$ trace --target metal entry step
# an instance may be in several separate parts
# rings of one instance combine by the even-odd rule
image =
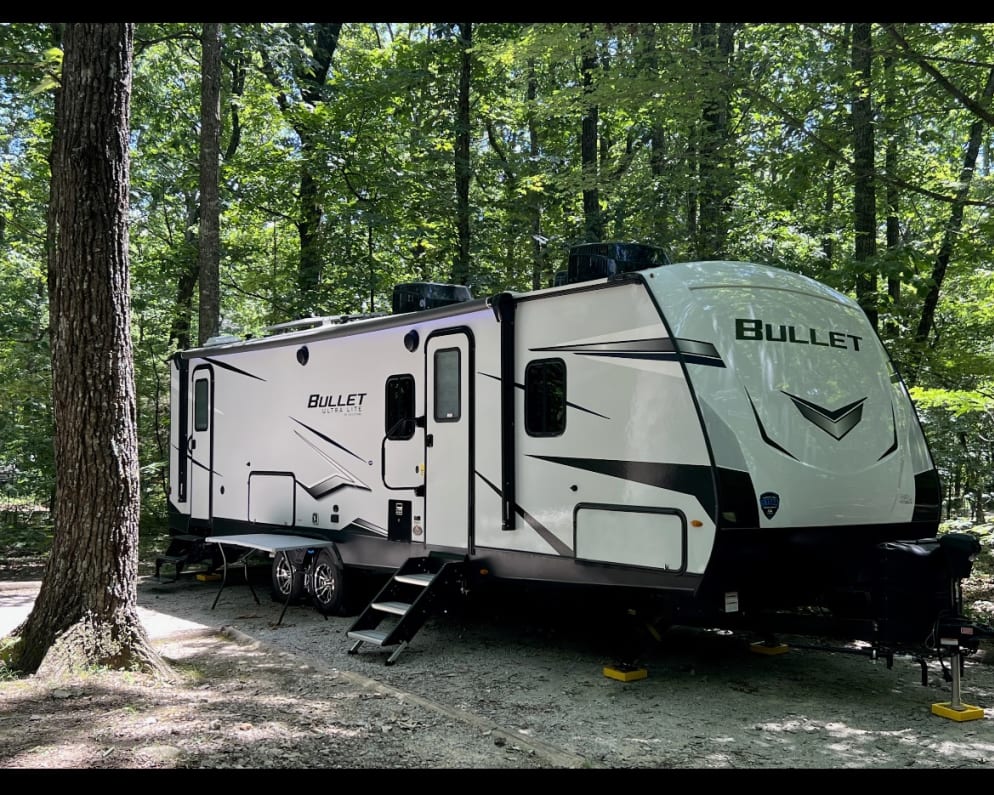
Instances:
[[[458,591],[457,585],[462,582],[464,562],[462,558],[430,556],[408,559],[395,573],[357,618],[346,635],[354,642],[348,653],[355,654],[364,643],[382,647],[396,647],[386,662],[391,665],[406,645],[427,620],[448,598]]]

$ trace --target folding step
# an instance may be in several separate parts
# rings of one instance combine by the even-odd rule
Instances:
[[[349,632],[348,635],[352,639],[370,643],[379,646],[383,645],[383,641],[386,639],[388,632],[380,630],[360,630],[362,631]]]
[[[156,558],[155,565],[155,578],[161,581],[161,572],[162,566],[168,564],[173,566],[175,571],[174,581],[178,580],[184,568],[191,563],[198,563],[210,558],[211,554],[206,551],[203,536],[188,534],[176,534],[171,537],[168,547],[164,553]]]
[[[394,576],[396,582],[425,586],[431,583],[435,576],[435,573],[416,573],[412,574],[398,574]]]
[[[403,616],[413,605],[403,602],[391,601],[389,602],[373,602],[370,606],[375,610],[391,613]]]
[[[430,556],[409,559],[399,568],[365,609],[360,613],[347,633],[347,637],[354,642],[348,653],[355,654],[364,643],[383,647],[397,647],[387,660],[388,665],[392,665],[400,652],[434,612],[458,591],[457,587],[463,580],[463,558]]]

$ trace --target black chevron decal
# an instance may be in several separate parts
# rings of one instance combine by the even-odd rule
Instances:
[[[796,396],[783,392],[791,399],[802,415],[814,425],[830,435],[837,440],[844,438],[862,419],[862,408],[867,398],[865,397],[834,410],[830,410]]]

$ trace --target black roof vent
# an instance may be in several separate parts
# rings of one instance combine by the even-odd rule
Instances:
[[[601,242],[575,245],[570,250],[567,266],[565,283],[569,284],[607,277],[618,274],[671,264],[671,260],[662,248],[644,244],[616,242]]]
[[[411,312],[440,307],[472,300],[472,296],[468,286],[428,282],[411,282],[395,285],[393,293],[392,310],[394,314]]]

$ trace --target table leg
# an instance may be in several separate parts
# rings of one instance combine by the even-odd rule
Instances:
[[[290,594],[289,592],[284,603],[278,620],[276,623],[277,626],[281,625],[283,619],[288,607],[290,600]],[[293,573],[293,568],[291,563],[291,573]]]
[[[211,609],[215,608],[221,593],[225,587],[228,569],[225,550],[223,545],[219,545],[222,557],[222,579]]]
[[[242,556],[241,560],[243,567],[243,575],[253,597],[257,605],[261,604],[260,600],[253,587],[248,572],[248,563],[251,558],[256,552],[256,550],[250,550],[246,554]]]
[[[259,597],[255,591],[248,574],[248,563],[250,559],[257,551],[253,549],[249,549],[248,551],[240,555],[229,567],[241,566],[243,570],[243,576],[257,605],[261,604]],[[226,553],[224,545],[220,543],[220,547],[222,558],[222,580],[211,608],[214,609],[226,584],[229,566],[227,562]]]
[[[283,553],[290,568],[290,583],[287,589],[287,594],[278,620],[275,625],[280,626],[289,605],[293,591],[292,585],[295,580],[295,575],[298,571],[297,564],[294,563],[293,556],[287,551]],[[304,576],[310,560],[313,555],[313,550],[306,550],[302,556],[299,570]]]

